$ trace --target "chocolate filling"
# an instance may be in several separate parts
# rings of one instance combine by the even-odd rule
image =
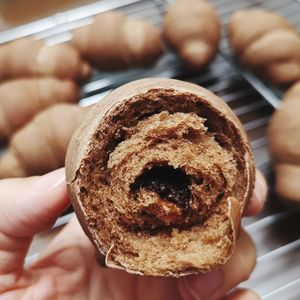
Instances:
[[[191,193],[189,189],[190,179],[185,172],[180,169],[176,169],[170,166],[155,166],[150,169],[145,170],[141,175],[137,177],[135,183],[132,185],[131,190],[134,191],[138,190],[139,188],[143,188],[154,192],[158,194],[162,200],[171,202],[183,209],[189,209],[189,202]]]

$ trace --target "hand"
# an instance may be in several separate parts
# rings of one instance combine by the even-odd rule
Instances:
[[[24,260],[33,237],[37,233],[51,227],[59,215],[69,204],[65,183],[64,170],[61,169],[40,177],[34,177],[22,179],[6,179],[0,181],[0,299],[46,300],[50,299],[77,300],[130,300],[134,299],[153,300],[171,300],[220,299],[230,290],[249,277],[255,265],[256,257],[255,247],[246,232],[242,230],[239,237],[236,251],[230,260],[218,270],[202,275],[187,276],[179,279],[171,278],[158,278],[143,276],[131,275],[123,271],[100,267],[95,261],[95,250],[91,243],[85,235],[76,219],[70,222],[54,239],[41,255],[38,260],[28,268],[23,268]],[[246,214],[251,215],[257,214],[262,208],[266,197],[266,185],[262,176],[258,172],[254,195]],[[233,293],[226,296],[226,300],[254,300],[259,298],[252,292],[245,290],[237,290]]]

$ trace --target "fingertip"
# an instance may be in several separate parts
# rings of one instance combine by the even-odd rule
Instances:
[[[62,185],[65,185],[65,172],[64,168],[61,168],[46,174],[39,177],[33,177],[32,183],[32,187],[34,191],[54,190],[58,188]]]
[[[236,289],[225,297],[224,298],[223,300],[260,300],[260,298],[254,291],[247,289]]]
[[[3,232],[10,234],[14,232],[18,232],[19,236],[30,236],[49,227],[67,207],[69,203],[66,186],[64,169],[59,169],[45,175],[25,178],[7,179],[0,186],[0,226]]]
[[[261,199],[265,200],[267,195],[268,190],[267,183],[267,182],[264,176],[260,170],[256,170],[256,181],[255,183],[257,196]]]
[[[43,202],[40,206],[41,212],[45,212],[48,208],[48,216],[52,215],[55,218],[63,212],[70,204],[69,199],[67,194],[67,190],[65,172],[65,168],[60,168],[44,175],[39,177],[32,181],[32,189],[33,193],[43,195]]]
[[[245,216],[252,216],[257,214],[261,212],[263,208],[267,198],[268,189],[266,180],[262,173],[258,170],[256,172],[256,177],[254,190],[249,205],[246,210],[245,212]]]

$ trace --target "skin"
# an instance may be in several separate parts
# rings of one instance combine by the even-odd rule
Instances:
[[[191,282],[200,281],[209,285],[214,271],[204,274],[183,277],[178,279],[172,278],[155,278],[128,274],[124,271],[100,267],[96,262],[94,248],[83,232],[77,220],[73,220],[57,235],[35,263],[26,268],[23,266],[25,257],[34,235],[50,227],[55,221],[60,213],[69,205],[64,174],[64,170],[60,169],[43,176],[17,179],[5,179],[0,181],[0,300],[18,299],[27,300],[41,299],[45,300],[56,299],[70,300],[79,299],[104,299],[111,300],[144,299],[185,300],[206,299],[201,295],[202,291],[193,289]],[[249,277],[255,265],[256,257],[255,248],[250,238],[245,232],[241,231],[235,254],[220,270],[223,279],[221,284],[207,299],[213,299],[222,299],[227,292]],[[267,191],[265,181],[258,172],[255,191],[246,215],[253,215],[259,213],[263,206]],[[236,290],[223,299],[230,300],[254,300],[259,299],[253,292],[246,290]]]

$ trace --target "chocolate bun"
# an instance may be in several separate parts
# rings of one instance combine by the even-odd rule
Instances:
[[[73,137],[68,150],[66,162],[66,173],[69,194],[82,227],[100,253],[106,255],[106,264],[111,267],[120,268],[133,273],[160,276],[178,276],[192,273],[209,271],[226,262],[234,250],[240,224],[240,219],[251,196],[254,184],[255,169],[252,155],[247,138],[238,120],[228,106],[219,98],[207,90],[193,84],[171,79],[143,79],[124,85],[109,94],[89,111],[89,115]]]
[[[273,114],[268,127],[269,148],[273,158],[276,177],[276,183],[275,187],[277,193],[283,200],[287,201],[291,204],[295,204],[300,205],[300,136],[300,122],[299,118],[300,112],[300,81],[291,87],[285,94],[283,98],[283,106]]]
[[[168,45],[176,51],[187,66],[196,70],[200,70],[213,60],[217,53],[221,36],[221,23],[218,15],[215,9],[208,1],[202,0],[176,0],[168,7],[164,18],[163,31],[164,38]]]
[[[300,39],[297,30],[283,17],[273,12],[256,9],[246,9],[234,13],[230,19],[229,28],[229,37],[231,46],[241,62],[244,65],[256,73],[277,84],[291,84],[300,79]]]

